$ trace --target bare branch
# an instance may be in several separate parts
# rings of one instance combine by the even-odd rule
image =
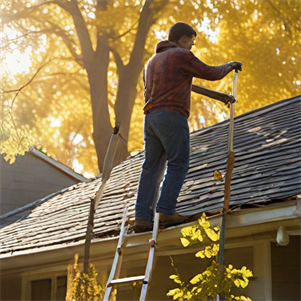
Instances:
[[[142,66],[143,64],[143,59],[144,47],[147,36],[148,31],[151,25],[150,19],[151,11],[150,7],[154,0],[146,0],[143,6],[138,23],[138,27],[133,48],[128,65],[130,65],[135,61],[140,61]]]
[[[52,0],[54,1],[45,1],[36,5],[30,7],[22,10],[18,10],[16,13],[8,14],[1,14],[2,25],[3,24],[5,24],[7,22],[9,22],[24,18],[28,18],[31,13],[35,13],[37,9],[43,6],[51,4],[56,4],[56,1]]]
[[[281,11],[273,4],[271,0],[268,0],[267,2],[272,8],[276,13],[277,18],[278,17],[281,16],[281,20],[283,20],[283,24],[290,38],[292,38],[292,31],[289,23],[287,19]]]
[[[61,7],[61,8],[67,12],[71,15],[71,3],[67,1],[63,0],[58,0],[54,1],[54,3]]]
[[[69,3],[71,3],[70,8],[70,13],[73,19],[74,23],[80,43],[83,56],[83,59],[85,68],[90,67],[93,57],[93,53],[94,53],[91,40],[90,37],[89,32],[84,19],[79,9],[78,5],[77,0],[73,0]]]
[[[8,114],[12,124],[15,130],[15,132],[18,138],[18,147],[20,147],[24,148],[22,144],[24,139],[24,137],[21,137],[17,129],[17,126],[14,119],[12,112],[13,106],[16,99],[20,92],[27,86],[31,83],[43,67],[51,61],[48,61],[40,66],[32,77],[26,84],[21,87],[17,89],[5,91],[4,89],[2,92],[3,93],[11,93],[16,92],[10,105],[8,110]],[[12,145],[11,146],[12,148]]]
[[[21,91],[31,83],[43,67],[48,64],[51,60],[48,61],[43,64],[37,69],[35,73],[29,81],[24,85],[17,89],[9,90],[2,90],[2,93],[11,93],[16,92],[16,93],[13,99],[11,107],[12,107],[16,98]]]
[[[129,33],[134,29],[137,29],[136,25],[138,24],[139,20],[137,20],[128,30],[121,34],[116,37],[112,37],[113,40],[117,40]]]
[[[124,66],[124,64],[120,55],[116,49],[112,47],[110,47],[110,50],[114,57],[117,68],[117,73],[120,74],[120,72]]]
[[[77,63],[82,67],[83,67],[83,58],[82,56],[77,54],[75,49],[76,45],[74,41],[66,34],[66,32],[59,27],[57,25],[57,30],[55,33],[62,38],[65,44],[69,50],[71,54],[74,58]]]

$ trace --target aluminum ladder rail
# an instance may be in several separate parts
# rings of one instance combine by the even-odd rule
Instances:
[[[126,225],[127,217],[127,209],[126,209],[123,217],[120,234],[114,258],[112,266],[108,280],[106,286],[105,292],[104,301],[110,301],[110,297],[113,289],[120,284],[129,283],[139,281],[143,281],[143,283],[140,295],[140,301],[145,301],[150,281],[153,268],[153,264],[155,255],[155,250],[157,239],[159,227],[159,213],[155,213],[154,224],[152,233],[152,237],[149,241],[142,244],[135,244],[128,246],[123,246],[128,229],[128,225]],[[131,247],[141,246],[141,245],[149,244],[149,251],[147,263],[144,275],[136,276],[131,277],[119,278],[123,256],[123,249]]]

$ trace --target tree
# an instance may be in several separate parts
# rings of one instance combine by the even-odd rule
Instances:
[[[88,80],[89,93],[91,98],[93,122],[93,138],[97,154],[99,170],[102,170],[103,161],[111,134],[112,128],[108,104],[108,75],[110,60],[110,52],[114,57],[118,79],[118,87],[114,104],[115,120],[115,125],[120,125],[120,134],[127,143],[131,114],[136,95],[136,85],[144,62],[143,58],[145,42],[151,25],[156,21],[156,12],[165,6],[167,2],[148,0],[143,3],[136,1],[130,8],[127,2],[102,0],[96,1],[62,1],[32,1],[32,6],[19,1],[13,2],[10,10],[6,17],[9,22],[17,22],[30,20],[34,35],[46,34],[48,41],[47,46],[53,36],[61,38],[68,49],[74,63],[85,69]],[[135,30],[135,35],[129,46],[127,42],[121,46],[131,47],[132,49],[124,60],[121,56],[118,41],[125,39],[125,35]],[[130,9],[132,14],[131,18],[135,20],[134,24],[128,22],[126,13]],[[128,153],[126,144],[119,157],[123,160]],[[27,28],[18,23],[18,30],[25,33]],[[44,19],[51,7],[56,13]],[[70,15],[73,24],[68,24],[69,19]],[[116,27],[116,17],[120,19]],[[120,24],[124,25],[121,31]],[[18,8],[17,12],[13,10]]]
[[[24,154],[28,149],[31,145],[31,141],[29,137],[30,129],[25,125],[17,126],[14,117],[13,113],[13,109],[14,103],[18,95],[26,86],[30,84],[38,72],[24,85],[18,89],[7,91],[2,91],[1,96],[1,113],[0,136],[0,153],[4,153],[6,154],[4,158],[8,162],[13,163],[17,154]],[[1,73],[1,78],[2,82],[8,79]],[[13,94],[13,97],[6,97],[5,94]]]
[[[197,45],[192,51],[205,62],[212,65],[218,65],[230,60],[241,60],[244,64],[238,87],[238,103],[236,111],[242,113],[258,107],[299,93],[300,81],[300,44],[299,40],[300,18],[300,1],[284,1],[270,0],[264,1],[250,0],[246,1],[214,0],[209,1],[155,0],[140,1],[136,0],[59,0],[55,1],[35,0],[11,0],[6,7],[1,6],[2,12],[2,26],[17,32],[17,36],[12,38],[8,37],[11,45],[21,46],[28,51],[32,70],[37,70],[41,64],[45,65],[33,82],[20,93],[14,104],[14,116],[17,123],[35,130],[35,145],[44,148],[62,162],[72,166],[77,161],[92,173],[97,156],[100,171],[113,126],[120,123],[120,132],[126,142],[121,158],[125,157],[129,151],[143,147],[142,124],[143,90],[141,73],[145,61],[152,55],[155,44],[162,38],[166,38],[167,31],[171,24],[177,21],[187,22],[198,29]],[[210,125],[227,117],[227,108],[204,97],[194,95],[192,99],[192,108],[190,120],[191,130]],[[231,93],[231,76],[218,83],[209,83],[199,80],[195,82],[223,92]],[[15,75],[15,82],[6,82],[6,86],[1,86],[1,90],[11,90],[21,86],[25,77],[24,73]]]

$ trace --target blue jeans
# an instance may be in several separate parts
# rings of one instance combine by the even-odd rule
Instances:
[[[186,118],[179,114],[168,111],[155,110],[145,116],[144,125],[145,159],[142,166],[141,176],[139,181],[137,198],[135,212],[135,217],[152,220],[154,211],[154,207],[158,198],[159,192],[159,187],[166,168],[166,173],[163,182],[158,202],[157,201],[156,212],[168,214],[173,214],[175,211],[177,200],[188,170],[189,164],[190,139],[188,123]]]

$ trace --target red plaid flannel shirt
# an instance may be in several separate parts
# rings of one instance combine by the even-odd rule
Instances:
[[[190,50],[177,47],[175,43],[168,41],[161,41],[156,47],[156,53],[148,62],[145,67],[143,79],[144,81],[144,96],[145,100],[144,113],[147,114],[150,108],[167,107],[172,111],[180,114],[188,118],[190,113],[190,102],[192,79],[194,77],[212,81],[221,79],[227,75],[233,68],[227,63],[220,66],[211,66],[207,65],[194,56]]]

